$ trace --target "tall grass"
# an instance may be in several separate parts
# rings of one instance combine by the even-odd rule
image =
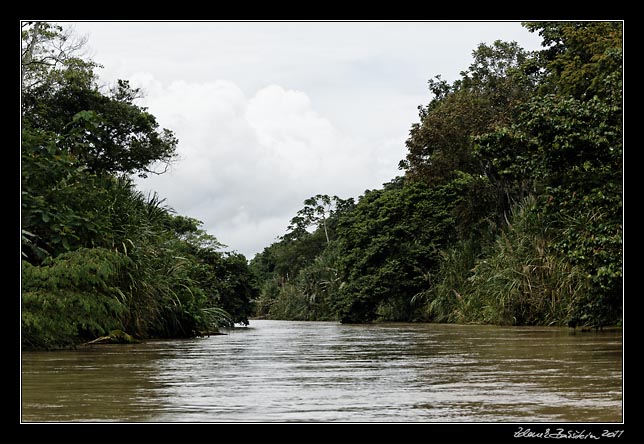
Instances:
[[[579,268],[571,265],[569,261],[550,247],[557,234],[556,230],[550,230],[541,217],[535,197],[529,197],[513,208],[508,226],[502,231],[492,245],[476,263],[465,285],[465,292],[459,297],[454,317],[456,321],[517,325],[564,325],[570,320],[576,303],[588,290],[586,278]]]
[[[471,284],[468,280],[481,250],[480,241],[471,238],[464,240],[458,241],[454,246],[441,252],[441,259],[439,269],[433,274],[427,273],[428,288],[414,296],[411,301],[412,306],[422,306],[425,319],[434,322],[456,322],[460,320],[459,309],[463,301],[463,294],[467,293]]]
[[[512,325],[566,325],[575,315],[575,309],[589,291],[588,273],[583,273],[580,267],[572,265],[568,258],[555,250],[553,246],[562,234],[560,230],[552,229],[545,223],[534,197],[529,197],[514,206],[504,228],[499,230],[491,229],[487,232],[459,241],[455,245],[441,253],[441,260],[438,270],[432,274],[427,274],[428,288],[413,297],[412,305],[423,307],[425,319],[436,322],[481,323]]]
[[[115,214],[122,214],[126,210],[127,217],[117,230],[123,236],[127,236],[124,246],[131,245],[125,251],[135,264],[128,270],[126,282],[121,283],[127,290],[127,309],[123,319],[124,327],[130,332],[141,337],[189,337],[213,330],[219,327],[233,325],[229,314],[219,308],[210,306],[200,283],[191,278],[191,269],[198,266],[191,257],[182,257],[182,241],[166,227],[165,221],[172,210],[164,205],[164,200],[153,194],[146,196],[138,191],[130,189],[124,202],[120,202]],[[122,189],[118,186],[115,191],[122,193]]]

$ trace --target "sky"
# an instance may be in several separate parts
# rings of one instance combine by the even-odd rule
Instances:
[[[450,82],[471,64],[472,52],[480,43],[491,43],[496,40],[515,41],[526,50],[539,50],[541,39],[515,22],[62,22],[88,39],[86,49],[93,60],[104,67],[96,72],[105,86],[123,78],[142,90],[144,96],[137,102],[155,116],[161,128],[171,129],[178,139],[177,159],[166,174],[135,180],[142,192],[157,192],[176,213],[203,221],[202,228],[228,247],[223,250],[240,252],[250,259],[285,233],[290,220],[310,196],[324,194],[358,198],[366,189],[375,189],[402,173],[397,163],[406,156],[405,144],[412,124],[418,121],[418,106],[430,103],[427,81],[437,75]]]

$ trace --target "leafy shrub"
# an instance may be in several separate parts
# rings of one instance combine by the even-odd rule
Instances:
[[[116,328],[122,328],[120,316],[125,310],[125,295],[111,283],[118,278],[131,263],[128,257],[120,253],[102,248],[82,249],[64,253],[53,259],[47,258],[41,266],[35,266],[23,260],[22,275],[22,342],[29,347],[48,348],[73,345],[83,339],[88,339],[103,335]]]

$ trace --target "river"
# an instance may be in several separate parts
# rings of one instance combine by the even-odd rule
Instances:
[[[461,325],[390,323],[366,325],[345,325],[333,322],[304,322],[252,320],[249,327],[225,330],[226,334],[197,339],[148,341],[130,345],[97,345],[72,351],[22,352],[22,422],[288,422],[292,421],[343,422],[619,422],[623,421],[622,331],[574,333],[566,328],[477,326]]]

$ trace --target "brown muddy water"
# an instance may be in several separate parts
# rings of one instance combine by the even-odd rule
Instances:
[[[225,330],[227,334],[198,339],[153,341],[130,345],[99,345],[74,351],[22,352],[21,417],[23,422],[305,422],[621,422],[623,416],[622,331],[574,333],[564,328],[472,326],[436,324],[402,324],[344,325],[332,322],[304,322],[253,320],[249,327]]]

